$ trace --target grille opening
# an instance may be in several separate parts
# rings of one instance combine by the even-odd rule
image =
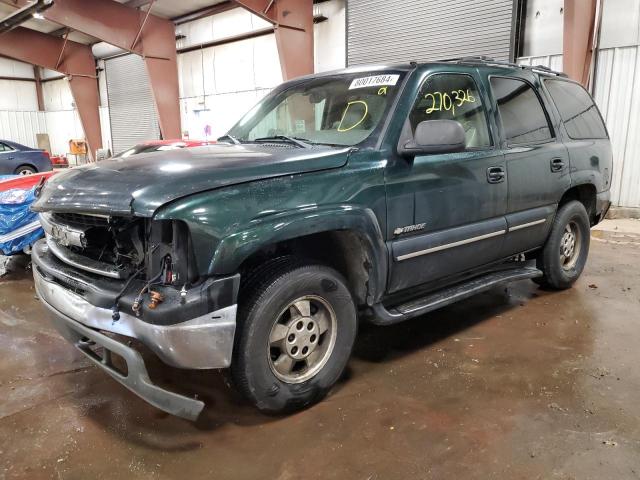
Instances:
[[[70,213],[55,213],[53,216],[54,221],[71,226],[80,227],[108,227],[109,223],[109,217],[97,216],[84,214]]]

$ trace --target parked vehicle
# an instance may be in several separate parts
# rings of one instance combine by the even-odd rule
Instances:
[[[43,150],[31,148],[17,143],[4,140],[0,140],[0,175],[29,175],[40,172],[52,171],[52,165],[49,153]]]
[[[590,230],[608,211],[613,154],[605,125],[590,95],[578,84],[543,67],[523,67],[478,57],[453,61],[377,68],[359,68],[315,75],[287,82],[270,93],[214,146],[111,160],[52,178],[33,207],[39,211],[48,236],[33,247],[34,279],[39,298],[54,312],[58,330],[106,372],[158,408],[193,420],[202,411],[203,402],[152,385],[140,354],[126,342],[106,335],[105,331],[138,339],[169,365],[187,369],[229,368],[234,385],[258,408],[267,412],[286,412],[306,407],[322,398],[342,374],[354,344],[359,319],[384,326],[409,319],[507,282],[529,278],[551,289],[567,289],[579,278],[588,257]],[[127,374],[118,371],[111,360],[112,353],[126,359]]]
[[[143,153],[147,153],[161,151],[166,151],[184,148],[188,148],[207,145],[215,143],[216,142],[211,141],[189,140],[172,139],[168,140],[154,140],[143,143],[121,152],[120,152],[111,158],[125,158],[133,155],[137,155]]]

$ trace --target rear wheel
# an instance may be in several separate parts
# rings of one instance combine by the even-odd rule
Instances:
[[[556,289],[565,289],[571,287],[581,274],[585,266],[588,255],[590,240],[590,224],[588,215],[583,204],[577,201],[571,201],[561,207],[556,216],[548,239],[541,253],[537,259],[537,265],[543,272],[543,276],[536,280],[541,285]]]
[[[26,165],[22,165],[16,169],[14,173],[17,175],[31,175],[37,173],[36,169],[30,166]]]
[[[348,361],[357,332],[356,309],[345,280],[338,272],[326,266],[297,263],[290,260],[276,261],[261,267],[243,287],[231,373],[233,382],[242,394],[262,411],[273,413],[289,412],[306,407],[322,399],[340,377]]]

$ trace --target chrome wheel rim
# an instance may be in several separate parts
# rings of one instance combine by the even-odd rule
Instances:
[[[579,227],[576,222],[570,221],[566,226],[560,241],[560,264],[564,270],[569,270],[575,267],[582,248],[582,238]]]
[[[267,352],[270,368],[275,376],[286,383],[301,383],[313,377],[324,367],[331,355],[335,345],[337,330],[337,322],[335,312],[329,303],[321,297],[315,296],[304,296],[295,300],[282,310],[271,329],[268,341]]]
[[[28,175],[33,175],[31,174],[35,173],[28,169],[21,169],[23,170],[19,170],[18,174],[23,176]]]

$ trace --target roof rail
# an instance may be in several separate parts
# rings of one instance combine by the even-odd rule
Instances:
[[[525,65],[509,62],[499,61],[487,56],[466,56],[468,57],[463,57],[440,60],[441,62],[465,64],[473,64],[492,65],[506,67],[526,69],[538,73],[549,74],[564,77],[568,77],[565,73],[556,71],[543,65]]]

